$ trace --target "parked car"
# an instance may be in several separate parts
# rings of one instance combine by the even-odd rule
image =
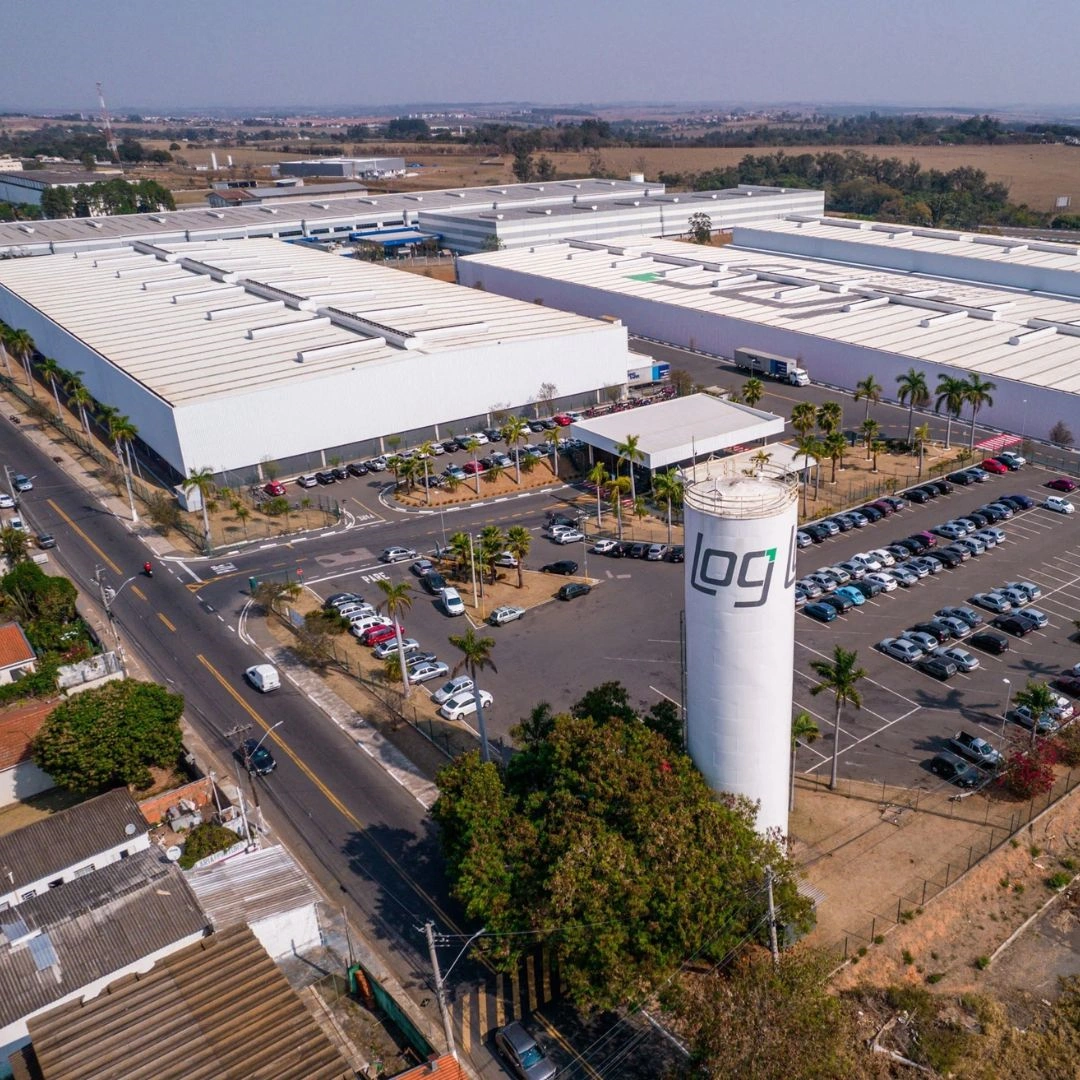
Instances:
[[[1027,495],[1018,493],[1003,496],[998,500],[1011,506],[1018,512],[1031,509],[1035,505],[1035,501]]]
[[[963,486],[968,486],[975,483],[975,478],[963,470],[948,474],[947,478],[951,483]]]
[[[925,559],[937,561],[944,568],[953,569],[962,564],[962,557],[959,553],[948,550],[948,547],[926,553]]]
[[[920,505],[929,502],[931,496],[921,488],[916,488],[905,491],[905,496],[909,501]]]
[[[1008,466],[1004,464],[995,458],[986,458],[981,462],[980,467],[986,471],[998,475],[1006,474],[1009,470]]]
[[[913,570],[909,570],[905,565],[898,565],[884,573],[888,575],[892,576],[897,583],[906,588],[918,583],[919,579],[918,575]]]
[[[936,636],[927,632],[910,629],[906,629],[900,633],[899,638],[903,640],[907,640],[912,642],[925,654],[931,653],[939,646],[940,642]]]
[[[15,491],[20,493],[29,491],[33,489],[33,483],[30,477],[20,473],[13,476],[12,481],[12,485]]]
[[[1002,754],[983,738],[975,736],[965,731],[959,731],[955,736],[946,741],[953,752],[986,769],[996,769],[1003,763]]]
[[[440,590],[439,597],[440,602],[444,611],[447,616],[453,617],[465,615],[465,605],[457,589],[453,587],[447,586]]]
[[[551,1080],[556,1074],[556,1066],[545,1057],[533,1037],[520,1022],[515,1021],[497,1030],[494,1039],[498,1052],[510,1067],[519,1080]]]
[[[898,512],[906,508],[907,504],[903,499],[895,496],[884,496],[879,501],[890,505],[894,510]]]
[[[945,568],[944,564],[940,561],[933,558],[934,553],[930,552],[925,555],[912,558],[905,565],[912,569],[922,577],[928,575],[935,575],[941,573]]]
[[[839,616],[836,608],[822,601],[807,604],[802,610],[805,614],[819,621],[827,623],[833,621]]]
[[[427,660],[408,668],[408,681],[412,684],[421,684],[449,674],[449,667],[445,662],[434,660]]]
[[[1014,611],[1011,617],[1019,619],[1030,623],[1033,629],[1044,629],[1048,624],[1048,616],[1040,610],[1031,607],[1027,607],[1020,610]]]
[[[931,654],[923,657],[915,663],[915,667],[922,672],[941,681],[946,681],[957,673],[958,668],[955,664],[944,658]]]
[[[895,591],[898,586],[897,579],[891,575],[890,570],[878,573],[871,573],[866,576],[861,584],[868,582],[880,586],[881,590],[887,593]]]
[[[337,478],[331,470],[322,470],[315,473],[315,477],[317,484],[324,486],[334,484]]]
[[[396,636],[375,646],[373,650],[373,655],[376,659],[384,660],[398,652]],[[419,642],[414,638],[402,638],[402,649],[406,655],[419,650]]]
[[[928,634],[936,638],[938,644],[950,641],[953,635],[950,627],[941,619],[936,617],[913,624],[910,629]]]
[[[1019,590],[1026,594],[1029,601],[1039,599],[1042,595],[1042,590],[1038,585],[1026,580],[1006,582],[1005,588]]]
[[[856,607],[864,605],[866,601],[866,597],[858,587],[859,582],[855,582],[849,585],[839,587],[833,595],[836,597],[842,597],[847,599]]]
[[[970,607],[964,606],[950,606],[937,610],[934,614],[939,617],[950,617],[960,619],[973,629],[982,625],[985,620],[983,616]]]
[[[822,595],[824,590],[819,583],[808,577],[799,579],[796,583],[797,586],[801,587],[811,601],[816,599]]]
[[[984,554],[987,550],[986,544],[975,535],[970,535],[956,542],[956,545],[965,550],[969,551],[971,555],[976,557]]]
[[[439,594],[447,585],[445,578],[439,572],[432,570],[421,577],[421,583],[425,590],[434,596]]]
[[[432,694],[432,700],[437,704],[441,704],[453,697],[472,691],[474,684],[470,676],[461,675],[450,680]]]
[[[37,547],[42,550],[55,548],[56,544],[56,539],[52,534],[44,533],[40,533],[36,535],[35,540]]]
[[[318,486],[318,480],[314,475],[306,474],[302,474],[296,478],[297,485],[303,488],[312,488]]]
[[[571,560],[558,560],[541,567],[541,572],[558,574],[569,576],[577,573],[578,568],[578,564]]]
[[[422,577],[435,569],[435,565],[430,559],[424,558],[419,558],[410,565],[410,571],[418,577]]]
[[[994,655],[1000,655],[1009,650],[1009,640],[1003,635],[989,630],[983,630],[972,635],[968,640],[968,644],[981,650]]]
[[[846,572],[851,580],[859,580],[867,573],[869,568],[860,562],[853,559],[838,563],[838,568]]]
[[[598,554],[609,554],[617,545],[617,541],[613,539],[605,539],[597,540],[593,545],[591,551]]]
[[[983,775],[976,767],[955,754],[948,751],[944,751],[934,756],[929,767],[932,772],[955,785],[966,788],[973,788],[983,781]]]
[[[1066,476],[1060,476],[1047,482],[1046,486],[1057,491],[1068,493],[1077,489],[1078,485],[1076,481]]]
[[[885,548],[873,549],[868,553],[871,557],[875,558],[881,563],[883,568],[886,568],[894,565],[896,560],[894,555]]]
[[[947,645],[934,649],[934,655],[944,658],[955,664],[960,672],[969,673],[979,667],[979,660],[968,651],[955,645]]]
[[[351,463],[347,466],[347,470],[350,475],[354,477],[363,477],[369,474],[369,468],[365,463],[357,461]]]
[[[907,664],[911,664],[923,657],[924,651],[913,640],[902,638],[886,638],[879,642],[876,647],[887,656]]]
[[[248,739],[243,742],[240,755],[247,770],[251,773],[258,775],[267,775],[276,769],[276,762],[270,750],[264,745],[260,745],[260,740]]]
[[[330,596],[324,603],[324,608],[339,608],[344,605],[349,604],[358,604],[363,603],[363,597],[358,594],[350,592],[342,592]]]
[[[1018,469],[1022,467],[1026,464],[1026,458],[1016,452],[1007,450],[1002,452],[997,456],[999,460],[1003,462],[1013,469]]]
[[[972,602],[997,614],[1006,614],[1012,611],[1013,605],[1002,593],[994,590],[986,592],[978,593],[971,597]]]
[[[645,556],[647,561],[662,561],[667,550],[667,545],[662,543],[656,543],[649,546]]]
[[[507,623],[521,619],[525,613],[525,608],[513,605],[502,605],[494,610],[489,617],[488,622],[494,626],[501,626]]]
[[[0,492],[0,508],[7,509],[13,509],[16,505],[14,498],[9,494],[5,492]]]
[[[438,710],[440,716],[451,721],[460,719],[472,715],[476,712],[477,706],[475,691],[471,689],[465,692],[446,699]],[[486,708],[492,704],[493,698],[489,692],[482,690],[479,693],[481,707]]]
[[[964,621],[958,618],[946,616],[940,616],[936,619],[949,630],[951,639],[966,639],[972,632],[972,628]]]
[[[264,485],[262,490],[268,495],[274,497],[286,496],[286,488],[280,481],[270,481]]]
[[[880,499],[867,505],[879,511],[883,516],[890,516],[897,511],[897,507],[894,506],[891,501],[884,499]]]
[[[991,474],[985,470],[978,466],[972,466],[964,471],[978,483],[983,483],[991,480]]]
[[[1042,504],[1044,508],[1058,513],[1067,514],[1072,514],[1075,510],[1074,504],[1068,500],[1059,496],[1048,496]]]
[[[866,518],[872,524],[881,520],[885,515],[882,511],[872,504],[868,504],[860,507],[858,512]]]
[[[1070,672],[1066,672],[1052,680],[1051,684],[1054,688],[1062,691],[1075,697],[1080,697],[1080,675]]]
[[[866,600],[872,599],[878,595],[883,591],[883,586],[877,581],[873,579],[873,575],[868,575],[863,580],[854,583],[850,587],[859,591]]]
[[[1056,733],[1060,728],[1060,724],[1050,715],[1049,711],[1042,713],[1036,718],[1032,709],[1024,704],[1013,709],[1009,715],[1009,719],[1030,730],[1034,727],[1037,734],[1047,735]]]
[[[674,563],[683,563],[685,558],[685,552],[684,545],[675,545],[668,549],[665,557],[666,561]]]
[[[835,592],[822,598],[821,603],[832,607],[836,610],[838,614],[843,614],[855,606],[855,602],[838,588]],[[849,588],[844,585],[844,589]]]
[[[385,563],[395,563],[401,561],[414,560],[418,558],[418,552],[412,549],[399,546],[392,546],[384,549],[378,558]]]
[[[559,588],[556,595],[559,600],[568,601],[588,594],[591,590],[591,586],[582,582],[572,582],[564,585]]]

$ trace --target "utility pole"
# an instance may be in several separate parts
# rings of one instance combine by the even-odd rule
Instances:
[[[773,871],[771,866],[765,869],[766,882],[767,886],[769,920],[770,944],[774,965],[779,965],[779,953],[776,926],[776,915],[773,891]]]
[[[445,1036],[450,1054],[456,1059],[457,1054],[451,1022],[446,1002],[443,981],[440,973],[434,937],[434,924],[430,920],[425,923],[424,929],[434,976],[436,997],[443,1023]]]
[[[105,585],[103,576],[105,567],[97,566],[95,570],[95,581],[98,586],[101,602],[114,637],[114,650],[120,663],[121,671],[125,678],[127,676],[125,659],[123,649],[118,634],[115,618],[111,608],[111,603],[117,595],[117,591]]]

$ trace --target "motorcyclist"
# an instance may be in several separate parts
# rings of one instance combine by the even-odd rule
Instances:
[[[153,569],[152,565],[150,561],[146,561],[143,566],[143,570],[145,574],[149,577],[153,577]]]

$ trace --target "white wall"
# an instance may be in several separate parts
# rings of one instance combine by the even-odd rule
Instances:
[[[319,944],[321,939],[315,903],[251,923],[250,928],[271,957],[275,959],[301,952]]]
[[[0,807],[9,805],[55,787],[53,779],[31,761],[24,761],[11,768],[0,771]]]

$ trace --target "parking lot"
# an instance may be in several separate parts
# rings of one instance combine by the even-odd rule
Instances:
[[[1029,739],[1030,731],[1002,718],[1006,704],[1032,678],[1050,680],[1080,660],[1080,648],[1070,639],[1080,605],[1080,516],[1055,513],[1036,506],[996,525],[1006,534],[1004,542],[957,566],[869,600],[825,625],[799,613],[796,618],[795,707],[812,713],[821,728],[822,738],[800,752],[800,767],[825,770],[832,752],[832,698],[828,692],[815,697],[809,691],[818,682],[810,662],[831,656],[835,645],[858,650],[858,663],[868,674],[859,684],[863,708],[844,710],[839,774],[852,779],[904,785],[940,783],[926,768],[934,754],[946,749],[945,740],[962,728],[998,746],[1003,738]],[[1032,605],[1048,615],[1047,625],[1022,637],[1008,636],[1009,650],[999,656],[955,641],[978,659],[979,667],[970,673],[958,672],[944,682],[881,653],[874,646],[950,606],[971,606],[990,624],[995,614],[970,602],[973,595],[1019,580],[1035,583],[1043,593]],[[799,552],[799,575],[849,559],[855,553],[880,548],[964,514],[1005,494],[1024,494],[1040,503],[1053,492],[1045,485],[1052,475],[1026,468],[905,509],[874,524],[839,535]]]

